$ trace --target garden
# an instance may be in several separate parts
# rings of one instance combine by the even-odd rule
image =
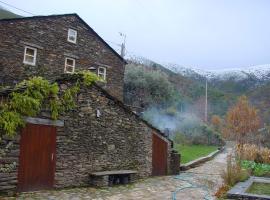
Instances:
[[[250,105],[246,97],[240,97],[236,105],[229,110],[226,117],[226,127],[224,127],[223,136],[227,139],[234,140],[236,145],[232,153],[228,156],[226,170],[222,173],[223,184],[215,194],[218,199],[234,198],[255,199],[261,199],[270,198],[270,158],[269,137],[260,130],[262,130],[259,116],[256,109]]]

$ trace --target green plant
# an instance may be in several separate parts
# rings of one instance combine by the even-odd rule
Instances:
[[[7,110],[6,106],[2,106],[4,105],[0,106],[2,108],[0,112],[0,129],[4,130],[4,131],[8,136],[12,136],[15,134],[17,127],[23,126],[24,125],[24,121],[23,121],[21,116],[19,113],[12,111]]]
[[[136,66],[132,64],[126,65],[125,79],[124,77],[125,87],[125,94],[126,101],[131,102],[135,99],[141,98],[142,102],[146,104],[167,104],[175,101],[175,99],[180,99],[180,93],[176,91],[174,87],[170,81],[168,75],[167,75],[161,71],[156,71],[150,70],[142,66]]]
[[[173,139],[174,143],[179,144],[183,144],[181,145],[186,144],[188,144],[188,142],[184,134],[178,132],[176,133],[175,134],[175,135]]]
[[[13,137],[16,133],[17,128],[22,127],[24,124],[23,116],[36,116],[40,111],[42,107],[49,108],[51,115],[51,119],[57,119],[61,112],[67,111],[75,107],[75,101],[74,97],[76,96],[80,89],[81,83],[85,86],[90,86],[94,82],[100,80],[96,75],[90,72],[82,71],[70,76],[75,76],[79,75],[81,78],[78,79],[76,84],[70,88],[66,89],[61,95],[59,92],[59,88],[57,83],[51,83],[41,77],[34,77],[28,80],[25,80],[16,85],[15,89],[9,96],[7,102],[3,103],[0,106],[1,109],[0,114],[0,128],[3,132],[1,130],[0,134],[5,134]]]
[[[81,75],[83,79],[83,83],[85,86],[89,86],[92,85],[93,82],[99,81],[104,82],[104,80],[97,76],[97,75],[86,70],[84,70],[77,73],[77,74]]]
[[[241,166],[246,169],[251,171],[252,175],[259,176],[266,176],[270,177],[270,164],[257,163],[253,161],[249,161],[245,160],[241,162]]]

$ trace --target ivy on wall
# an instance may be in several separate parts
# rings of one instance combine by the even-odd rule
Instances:
[[[59,87],[57,83],[51,83],[47,80],[41,77],[34,77],[28,80],[25,80],[16,85],[14,91],[10,94],[7,102],[0,104],[0,137],[4,135],[15,136],[17,128],[23,127],[25,123],[23,119],[24,116],[32,117],[37,116],[40,112],[42,108],[50,109],[51,117],[52,119],[56,120],[60,114],[73,108],[76,106],[75,102],[75,98],[80,89],[80,85],[89,86],[94,82],[102,80],[96,75],[88,71],[83,71],[69,75],[78,77],[76,85],[66,89],[63,93],[59,94]]]

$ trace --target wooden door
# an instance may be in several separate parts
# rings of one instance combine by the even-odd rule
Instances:
[[[18,176],[18,191],[31,191],[43,189],[49,189],[53,187],[54,182],[55,162],[56,140],[56,127],[53,126],[43,125],[27,124],[25,128],[23,129],[21,134],[20,149],[19,167]]]
[[[167,142],[160,138],[160,137],[153,133],[152,136],[152,175],[155,176],[167,175],[167,158],[168,146]]]

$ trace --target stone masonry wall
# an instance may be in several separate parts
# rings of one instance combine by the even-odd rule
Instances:
[[[0,142],[0,194],[5,193],[9,193],[15,191],[17,186],[17,174],[19,159],[19,141],[20,137],[18,136],[14,138],[9,138],[7,137],[3,138]]]
[[[150,127],[144,122],[121,106],[119,102],[114,100],[97,86],[92,86],[90,89],[82,88],[77,99],[77,108],[63,115],[60,120],[64,120],[64,127],[58,127],[57,132],[55,186],[57,188],[80,186],[85,186],[89,185],[89,173],[98,171],[109,170],[130,169],[139,171],[137,178],[151,176],[152,172],[152,134],[156,134],[168,142],[168,173],[171,173],[171,142],[158,134],[157,131]],[[7,144],[12,143],[5,152],[4,154],[0,154],[0,165],[16,163],[11,170],[5,171],[0,171],[0,193],[16,191],[17,183],[17,174],[19,162],[19,136],[12,140],[7,138],[2,141],[0,150],[2,151]],[[65,89],[70,83],[65,82],[60,85],[61,90]],[[99,110],[101,115],[97,118],[97,110]],[[47,116],[47,114],[39,116],[41,117]]]
[[[82,89],[78,97],[78,108],[72,112],[67,113],[63,118],[65,125],[63,128],[58,128],[57,133],[56,173],[55,177],[56,183],[56,187],[77,186],[89,185],[89,173],[98,171],[127,169],[139,171],[138,177],[143,177],[150,176],[152,171],[152,130],[143,122],[131,113],[127,111],[105,95],[100,90],[93,86],[91,89]],[[101,113],[100,117],[97,117],[97,109]],[[67,87],[62,85],[62,88]]]
[[[53,81],[57,75],[64,74],[65,58],[70,57],[76,59],[76,70],[87,70],[91,67],[106,67],[107,71],[106,83],[104,87],[111,94],[121,100],[123,99],[124,61],[118,56],[106,45],[75,15],[62,15],[58,16],[38,17],[20,19],[0,20],[0,85],[11,85],[28,77],[36,75],[42,76]],[[37,57],[35,66],[27,65],[23,63],[25,45],[26,46],[37,48]],[[67,42],[68,31],[69,27],[77,31],[77,44]]]

